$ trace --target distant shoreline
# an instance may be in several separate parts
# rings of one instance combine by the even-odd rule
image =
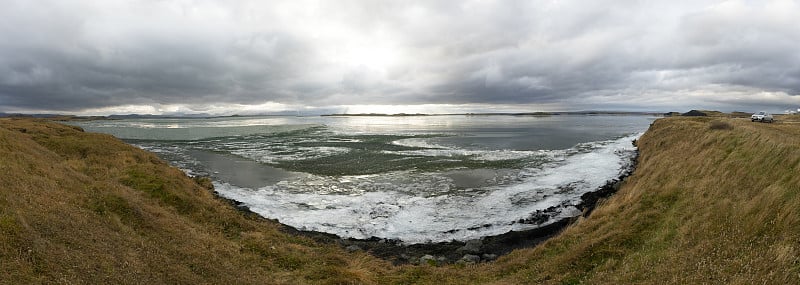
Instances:
[[[651,112],[625,112],[603,111],[580,111],[576,112],[534,112],[512,113],[461,113],[439,114],[430,114],[418,113],[410,114],[402,113],[394,114],[372,113],[359,113],[351,114],[347,113],[339,114],[325,114],[319,116],[326,117],[403,117],[426,116],[547,116],[570,115],[654,115],[663,116],[665,113]]]
[[[141,114],[97,116],[87,116],[56,114],[31,114],[9,113],[0,113],[0,118],[38,118],[56,121],[82,121],[105,120],[140,119],[204,119],[227,118],[270,117],[412,117],[435,116],[539,116],[544,117],[548,116],[571,115],[588,115],[586,116],[599,115],[632,116],[648,115],[653,116],[666,116],[675,112],[666,113],[656,112],[635,112],[613,111],[565,111],[563,112],[529,112],[513,113],[497,112],[459,113],[430,114],[426,113],[397,113],[393,114],[379,113],[349,113],[306,115],[272,114],[246,115],[233,115],[217,116],[205,114],[195,115],[163,115]]]

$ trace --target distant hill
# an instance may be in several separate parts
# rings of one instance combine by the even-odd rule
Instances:
[[[681,116],[708,116],[708,111],[702,112],[704,111],[693,110],[689,110],[691,111],[681,114]]]

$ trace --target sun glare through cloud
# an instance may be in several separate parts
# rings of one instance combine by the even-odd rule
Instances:
[[[374,46],[352,46],[346,48],[341,54],[341,59],[343,63],[350,67],[365,67],[372,71],[384,72],[388,69],[399,60],[397,52],[389,48]]]

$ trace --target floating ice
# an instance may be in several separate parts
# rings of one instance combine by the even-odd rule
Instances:
[[[530,151],[508,150],[471,150],[453,147],[445,146],[434,143],[428,138],[410,138],[393,141],[392,144],[402,146],[418,148],[424,148],[420,150],[400,151],[383,151],[383,153],[407,155],[412,156],[450,157],[455,156],[470,156],[477,160],[490,161],[495,161],[521,159],[526,157],[548,155],[555,151]]]
[[[299,229],[331,233],[342,237],[363,239],[373,237],[397,239],[409,244],[473,239],[512,231],[536,228],[580,213],[574,206],[579,203],[582,194],[596,190],[628,168],[635,150],[631,142],[642,134],[638,134],[618,139],[584,144],[566,151],[554,151],[565,157],[535,168],[523,169],[516,183],[490,186],[465,196],[451,191],[420,191],[408,188],[437,188],[450,187],[446,178],[433,174],[418,176],[431,178],[403,184],[391,183],[387,176],[415,175],[408,173],[342,177],[338,178],[309,176],[306,181],[283,182],[256,189],[241,188],[227,183],[215,182],[216,191],[222,196],[241,202],[255,212]],[[538,223],[519,223],[539,211],[553,207],[557,213],[549,220]],[[290,191],[295,187],[304,187],[304,192]]]
[[[576,206],[583,193],[595,190],[627,168],[634,151],[630,142],[639,135],[607,140],[618,135],[643,131],[651,119],[644,117],[618,116],[554,116],[550,117],[490,116],[354,117],[293,117],[272,117],[188,119],[141,119],[83,122],[77,123],[89,131],[110,133],[153,152],[190,174],[211,175],[220,194],[243,203],[262,215],[301,229],[328,232],[345,237],[364,238],[375,237],[399,239],[407,243],[435,241],[464,240],[543,226],[561,218],[580,214]],[[369,174],[356,176],[335,173]]]

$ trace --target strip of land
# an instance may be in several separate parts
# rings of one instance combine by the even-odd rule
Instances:
[[[334,244],[322,244],[304,237],[286,233],[278,223],[245,213],[214,196],[206,179],[191,179],[154,155],[128,145],[108,135],[87,133],[77,128],[37,119],[0,119],[0,284],[70,283],[131,284],[192,283],[273,284],[573,284],[585,282],[595,284],[702,284],[791,284],[800,278],[800,126],[791,115],[779,119],[775,124],[751,123],[748,119],[721,117],[676,117],[657,120],[638,142],[640,152],[638,167],[615,195],[601,203],[591,214],[535,248],[517,250],[492,262],[469,265],[394,265],[362,251],[349,252]]]

